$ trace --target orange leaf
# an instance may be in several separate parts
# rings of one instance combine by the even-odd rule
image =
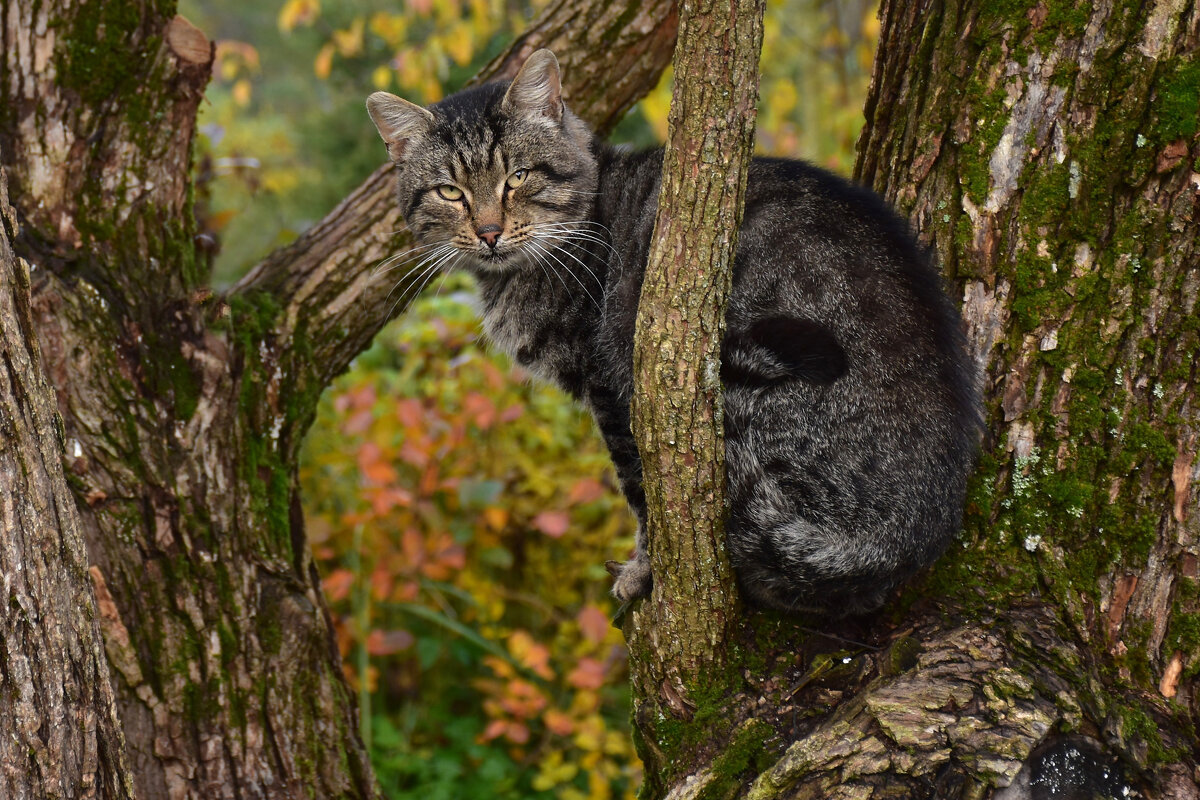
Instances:
[[[597,659],[581,658],[576,668],[567,677],[567,681],[572,685],[582,689],[598,689],[605,683],[605,668]]]
[[[574,731],[574,722],[567,714],[557,709],[550,709],[544,713],[543,719],[548,729],[553,733],[560,736],[568,736]]]
[[[518,722],[512,722],[507,725],[505,737],[515,744],[524,744],[528,742],[530,737],[530,733],[528,727],[522,723]]]
[[[412,634],[404,630],[383,631],[377,630],[372,630],[367,637],[366,646],[369,654],[375,656],[389,655],[412,646],[414,639]]]
[[[405,427],[418,430],[425,429],[424,421],[425,413],[420,401],[412,398],[406,398],[397,402],[395,410],[398,418]]]
[[[405,581],[396,588],[393,599],[398,602],[410,602],[416,598],[419,592],[419,586],[416,582],[410,581]]]
[[[478,428],[485,430],[491,426],[496,420],[497,416],[495,405],[487,396],[476,393],[471,393],[464,398],[464,411]]]
[[[547,647],[535,641],[529,633],[523,630],[517,630],[509,637],[508,648],[518,662],[545,679],[551,679],[554,675],[548,665],[550,654]]]
[[[508,726],[508,721],[501,719],[497,719],[490,722],[480,736],[480,741],[487,742],[494,740],[505,732]]]
[[[586,503],[595,501],[607,495],[607,490],[603,484],[592,478],[582,478],[574,483],[570,489],[569,500],[572,504]]]
[[[332,44],[327,44],[322,47],[314,61],[314,73],[319,79],[324,80],[328,78],[331,72],[333,56],[335,51]]]
[[[335,602],[342,600],[346,597],[354,583],[355,577],[351,571],[346,569],[336,569],[323,579],[322,583],[328,599]]]
[[[508,520],[509,515],[506,509],[494,507],[487,507],[482,512],[485,521],[489,528],[495,531],[499,531],[504,528]]]
[[[413,567],[420,565],[424,560],[424,540],[420,533],[414,529],[410,528],[403,531],[401,543],[404,556],[408,566]]]
[[[588,640],[597,644],[603,642],[608,632],[610,625],[607,615],[595,605],[589,604],[582,608],[576,618],[584,636]]]
[[[381,564],[371,573],[370,580],[372,590],[371,594],[373,598],[383,601],[387,600],[391,594],[394,581],[394,574]]]
[[[544,534],[553,538],[559,538],[568,530],[570,521],[569,516],[566,511],[545,511],[538,514],[532,521],[533,526]]]

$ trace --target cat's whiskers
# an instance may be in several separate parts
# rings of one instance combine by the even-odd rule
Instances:
[[[579,221],[577,222],[556,222],[540,223],[534,226],[537,232],[550,232],[558,234],[569,234],[573,238],[593,242],[606,248],[620,262],[620,255],[607,239],[595,230],[582,226],[591,225],[600,229],[611,235],[607,228],[599,223],[593,223],[589,221]]]
[[[548,248],[536,237],[531,237],[529,244],[538,248],[561,266],[563,270],[568,274],[576,281],[598,310],[602,308],[601,304],[597,301],[579,277],[570,268],[554,255],[553,250]],[[570,255],[555,245],[554,250],[559,250],[565,254]],[[577,261],[587,269],[586,265],[576,257]],[[594,279],[596,278],[595,274],[588,270]]]
[[[391,306],[385,318],[390,319],[392,314],[406,295],[414,299],[420,296],[430,282],[439,272],[444,279],[449,270],[441,270],[441,267],[452,259],[459,258],[465,254],[456,247],[448,246],[449,251],[435,256],[431,256],[421,264],[418,276],[409,285],[417,285],[416,290],[410,293],[404,291]],[[397,288],[406,282],[402,280],[395,284],[385,300],[390,298]]]
[[[523,251],[529,255],[542,272],[547,282],[550,282],[550,271],[548,271],[546,262],[544,256],[533,247],[534,243],[531,238],[527,237],[524,241]],[[559,280],[565,291],[566,287],[565,282],[559,276]]]
[[[406,250],[383,259],[373,270],[370,277],[374,278],[381,274],[401,267],[408,262],[428,255],[432,249],[449,246],[447,239],[439,242],[433,242]]]
[[[552,251],[558,251],[571,258],[583,268],[596,283],[599,290],[603,295],[604,284],[587,263],[574,254],[565,249],[562,244],[557,243],[561,240],[557,236],[551,237],[542,236],[536,238],[550,242]],[[576,275],[576,280],[580,282],[581,286],[583,285]],[[567,244],[572,244],[568,239]],[[573,275],[574,271],[568,270]]]

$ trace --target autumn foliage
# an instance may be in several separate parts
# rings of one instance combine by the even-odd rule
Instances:
[[[447,797],[460,796],[477,780],[495,797],[630,798],[640,778],[628,731],[625,651],[620,633],[612,627],[604,560],[623,556],[632,543],[632,519],[614,488],[612,471],[589,417],[548,386],[538,384],[481,346],[472,310],[456,294],[420,301],[325,397],[301,475],[310,504],[307,523],[350,680],[359,690],[381,780],[391,797],[404,797],[407,789],[442,787]]]

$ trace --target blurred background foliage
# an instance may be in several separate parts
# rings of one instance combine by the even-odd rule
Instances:
[[[634,797],[641,773],[629,735],[627,673],[622,635],[612,627],[605,560],[625,558],[632,547],[633,524],[590,418],[554,388],[537,383],[481,343],[466,278],[452,277],[435,283],[325,395],[301,464],[308,532],[320,567],[349,681],[360,696],[363,731],[385,794],[391,798],[554,798],[574,800]],[[179,9],[217,41],[217,65],[202,111],[195,163],[198,217],[219,245],[213,281],[219,289],[231,284],[263,256],[318,220],[384,161],[383,147],[364,111],[365,94],[380,88],[427,105],[457,88],[498,52],[549,0],[181,0]],[[802,157],[846,175],[852,166],[877,34],[876,0],[768,0],[757,143],[762,153]],[[618,127],[613,140],[645,146],[664,140],[671,87],[670,74]]]

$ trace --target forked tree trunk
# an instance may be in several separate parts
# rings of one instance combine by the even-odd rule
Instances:
[[[1155,797],[1196,797],[1200,609],[1196,381],[1200,150],[1197,135],[1199,9],[1194,4],[950,3],[884,3],[881,42],[858,173],[914,219],[963,298],[972,342],[985,372],[990,428],[962,539],[933,571],[877,617],[814,635],[789,618],[748,612],[703,683],[720,691],[638,690],[658,717],[640,721],[650,797],[985,797],[1070,752]],[[224,299],[204,290],[208,269],[194,249],[186,178],[194,113],[212,54],[206,40],[162,6],[123,0],[83,3],[1,0],[0,152],[22,228],[13,249],[32,264],[32,316],[64,421],[67,474],[78,504],[138,797],[371,796],[374,791],[300,522],[294,457],[320,391],[384,323],[387,290],[368,278],[398,225],[385,172],[378,173],[310,233],[263,263]],[[628,105],[670,51],[674,19],[665,4],[563,4],[551,10],[518,47],[554,46],[565,63],[569,102],[598,124]],[[661,643],[648,628],[638,670],[668,672],[678,643]],[[635,62],[645,69],[635,80],[601,81]]]
[[[390,170],[382,168],[313,230],[267,260],[223,298],[206,289],[210,268],[195,244],[188,174],[196,110],[212,64],[212,44],[168,2],[0,0],[0,167],[7,171],[21,231],[12,248],[31,263],[33,321],[64,424],[64,461],[77,502],[137,798],[370,797],[377,794],[304,532],[296,478],[296,455],[320,393],[387,321],[389,282],[372,280],[371,269],[391,248],[403,247]],[[664,0],[599,0],[553,5],[483,77],[509,73],[536,47],[555,47],[566,65],[566,97],[593,125],[608,126],[656,82],[669,56],[676,15]],[[66,664],[47,663],[96,732],[81,732],[79,774],[89,776],[97,749],[116,764],[105,716],[99,668],[65,673]],[[55,705],[0,716],[0,737],[39,747],[23,730],[32,712],[54,727]],[[36,658],[36,638],[6,638],[4,663]],[[113,772],[95,791],[121,797],[121,773]],[[81,559],[65,563],[74,578],[86,577]],[[81,599],[83,630],[97,617]]]
[[[722,690],[684,695],[668,681],[648,688],[653,716],[639,720],[644,758],[660,768],[647,778],[651,798],[1024,798],[1053,786],[1074,796],[1200,798],[1197,677],[1200,672],[1200,537],[1195,490],[1197,477],[1200,250],[1200,10],[1193,4],[926,2],[884,2],[881,37],[857,173],[911,218],[936,253],[963,308],[970,340],[983,374],[989,429],[968,504],[964,534],[942,561],[877,616],[808,633],[794,620],[753,612],[701,685]],[[720,570],[702,569],[693,592],[717,582]],[[648,653],[667,656],[678,646],[655,642]]]

